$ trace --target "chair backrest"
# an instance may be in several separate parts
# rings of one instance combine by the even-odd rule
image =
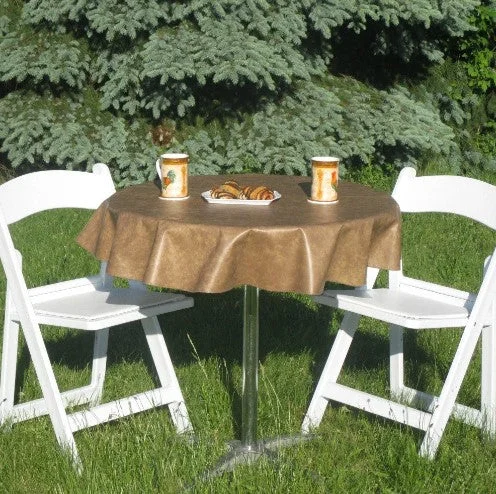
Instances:
[[[401,171],[393,191],[392,196],[398,203],[402,212],[437,212],[452,213],[467,217],[479,222],[491,228],[496,230],[496,186],[485,182],[467,177],[441,175],[416,177],[416,170],[410,167],[406,167]]]
[[[59,208],[72,208],[95,209],[106,199],[115,192],[115,187],[108,167],[104,164],[99,163],[93,166],[93,173],[61,170],[52,170],[36,172],[21,176],[0,185],[0,208],[7,224],[11,224],[37,212]]]
[[[399,205],[401,213],[421,213],[425,212],[444,213],[450,213],[466,217],[476,221],[496,231],[496,186],[485,182],[467,177],[442,175],[417,177],[415,168],[406,167],[401,170],[393,191],[392,195]],[[414,285],[417,280],[403,276],[403,267],[398,271],[389,271],[389,287],[396,287],[405,283]],[[368,273],[368,286],[372,286],[376,282],[377,270]]]
[[[58,208],[72,208],[95,209],[106,199],[116,191],[109,170],[105,164],[100,163],[93,166],[93,173],[70,171],[42,171],[24,175],[0,185],[0,256],[7,280],[8,290],[20,315],[22,324],[25,328],[34,326],[34,315],[17,253],[15,249],[8,225],[37,212]]]

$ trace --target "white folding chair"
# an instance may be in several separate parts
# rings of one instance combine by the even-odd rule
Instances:
[[[346,311],[303,422],[302,431],[308,433],[319,425],[329,401],[335,401],[426,431],[420,449],[420,455],[430,458],[434,457],[450,415],[481,428],[493,437],[496,432],[496,370],[495,333],[496,257],[493,253],[486,261],[484,277],[477,295],[405,276],[402,270],[389,272],[389,288],[373,288],[378,273],[377,269],[368,268],[366,286],[350,290],[327,290],[315,298],[316,302]],[[437,212],[452,213],[470,218],[496,230],[496,186],[472,178],[451,176],[433,176],[417,177],[414,168],[403,168],[392,193],[402,212]],[[390,342],[390,400],[337,383],[338,378],[351,344],[361,316],[368,316],[388,323]],[[408,387],[404,383],[403,356],[403,328],[418,330],[433,328],[464,328],[461,338],[440,394],[436,396]],[[481,407],[476,409],[456,403],[457,396],[482,330]]]
[[[23,276],[20,253],[15,250],[8,225],[40,211],[58,208],[76,208],[95,209],[115,191],[108,167],[100,163],[93,166],[93,173],[69,171],[43,171],[20,176],[0,186],[0,254],[7,280],[7,285],[0,385],[0,423],[14,423],[49,413],[57,439],[62,447],[68,449],[77,468],[82,468],[73,435],[75,431],[159,406],[168,405],[176,428],[179,433],[192,431],[183,396],[156,315],[192,307],[193,299],[180,294],[151,292],[140,282],[130,281],[129,288],[114,288],[112,278],[106,275],[104,262],[98,275],[28,289]],[[141,321],[160,384],[154,389],[104,404],[98,404],[101,400],[105,374],[109,327],[137,320]],[[94,342],[91,381],[89,385],[60,393],[43,339],[40,325],[47,325],[93,331],[95,335]],[[21,326],[41,389],[43,398],[27,402],[14,404],[19,327]],[[87,403],[90,407],[67,415],[65,407]]]

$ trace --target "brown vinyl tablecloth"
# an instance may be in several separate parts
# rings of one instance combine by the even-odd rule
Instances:
[[[151,182],[119,190],[98,208],[78,238],[79,244],[99,259],[108,261],[107,272],[115,276],[143,281],[148,284],[193,292],[222,292],[244,284],[256,286],[262,289],[281,292],[288,291],[310,294],[322,293],[326,280],[354,286],[364,285],[367,266],[398,270],[400,258],[400,209],[389,194],[358,184],[341,181],[339,187],[339,202],[323,205],[309,203],[311,178],[269,175],[231,175],[227,176],[189,176],[189,199],[177,201],[161,200],[159,186]],[[266,206],[214,204],[207,203],[200,194],[229,179],[235,179],[242,185],[267,185],[281,194],[281,198]]]

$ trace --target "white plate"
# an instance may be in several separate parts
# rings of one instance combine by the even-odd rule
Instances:
[[[253,205],[251,206],[267,205],[274,201],[279,199],[281,196],[280,192],[274,191],[274,199],[266,200],[257,200],[235,199],[215,199],[211,197],[210,191],[206,191],[201,193],[201,195],[207,202],[212,203],[218,204],[241,205]]]

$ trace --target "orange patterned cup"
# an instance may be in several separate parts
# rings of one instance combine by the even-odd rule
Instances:
[[[339,163],[339,158],[321,156],[323,157],[312,157],[312,177],[311,200],[319,202],[334,202],[338,200]]]
[[[161,191],[161,198],[166,199],[184,199],[188,197],[188,167],[189,157],[187,154],[173,153],[161,154],[157,164],[160,164],[160,174],[162,186]]]

